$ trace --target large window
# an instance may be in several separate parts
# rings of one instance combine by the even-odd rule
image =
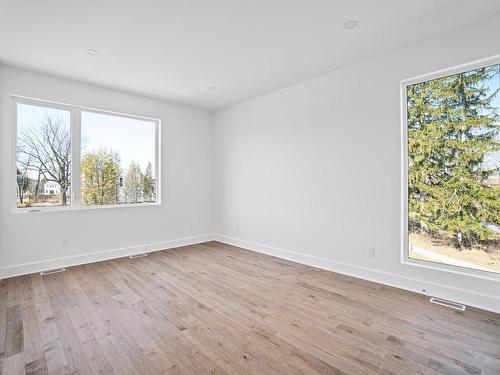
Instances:
[[[100,207],[154,204],[159,202],[158,166],[159,162],[159,148],[158,144],[159,120],[118,114],[108,112],[18,98],[14,98],[16,141],[16,160],[15,207],[21,211],[37,211],[98,206]]]
[[[500,100],[500,64],[495,61],[489,63],[471,66],[403,83],[404,101],[404,122],[406,154],[405,178],[407,183],[406,210],[407,229],[405,235],[406,255],[409,260],[427,264],[431,262],[443,264],[449,267],[500,273],[500,122],[499,118]]]

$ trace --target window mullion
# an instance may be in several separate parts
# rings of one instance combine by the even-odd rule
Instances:
[[[161,186],[160,182],[161,180],[161,132],[160,125],[159,121],[156,121],[155,124],[155,180],[155,200],[157,203],[161,203],[161,190],[160,192]]]
[[[71,142],[71,154],[72,158],[71,169],[71,194],[72,200],[71,205],[78,209],[81,205],[80,172],[81,148],[81,110],[78,108],[73,108],[72,111]]]

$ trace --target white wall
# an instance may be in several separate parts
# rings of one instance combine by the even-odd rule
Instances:
[[[417,291],[426,288],[428,294],[438,295],[500,312],[500,282],[401,264],[401,189],[400,80],[499,54],[500,16],[489,20],[392,53],[369,60],[217,112],[214,118],[215,182],[215,228],[223,241]],[[376,257],[368,257],[368,247],[376,247]]]
[[[127,254],[164,248],[208,238],[213,230],[212,140],[213,134],[212,113],[120,92],[7,67],[0,67],[0,277],[58,266],[97,260]],[[162,120],[162,207],[119,208],[62,212],[14,214],[11,209],[11,158],[14,154],[11,143],[12,135],[12,98],[13,94],[114,111],[157,118]],[[68,247],[63,246],[63,238],[68,238]]]

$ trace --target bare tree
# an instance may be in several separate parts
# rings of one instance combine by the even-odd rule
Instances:
[[[54,117],[47,116],[40,124],[23,133],[18,139],[19,149],[23,156],[22,160],[33,160],[32,168],[38,171],[38,184],[42,175],[46,181],[52,181],[58,183],[61,188],[61,195],[62,205],[67,205],[67,193],[70,187],[71,168],[71,151],[70,132],[69,128],[62,119]]]
[[[28,175],[24,173],[20,170],[18,168],[17,179],[17,189],[19,200],[21,204],[24,202],[24,198],[26,193],[29,189],[29,183],[30,181]]]
[[[20,156],[23,155],[23,151],[22,147],[18,146],[17,151],[17,190],[19,198],[20,203],[23,203],[25,194],[29,189],[29,185],[30,179],[29,181],[28,171],[31,169],[33,160],[31,156],[23,157]]]

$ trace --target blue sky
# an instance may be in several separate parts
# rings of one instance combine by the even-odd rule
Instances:
[[[132,161],[138,162],[143,172],[144,172],[149,161],[151,163],[154,175],[155,167],[155,123],[152,121],[147,121],[98,113],[82,111],[81,118],[82,156],[88,152],[96,151],[103,148],[117,152],[121,158],[121,164],[124,174]]]
[[[487,168],[491,168],[500,167],[500,151],[486,155],[484,163]],[[500,89],[500,64],[498,64],[498,74],[486,83],[490,90],[490,94],[494,93],[496,90]],[[497,113],[500,113],[500,92],[497,92],[496,96],[493,101],[493,106],[497,108]],[[498,135],[499,142],[500,140],[500,132]]]
[[[98,150],[103,148],[117,152],[121,158],[121,166],[124,174],[132,161],[138,162],[144,172],[149,161],[155,174],[155,122],[98,113],[82,111],[81,117],[82,157],[85,153]],[[18,137],[36,126],[48,116],[60,119],[69,132],[70,120],[70,112],[65,110],[49,108],[18,103],[17,119]]]

